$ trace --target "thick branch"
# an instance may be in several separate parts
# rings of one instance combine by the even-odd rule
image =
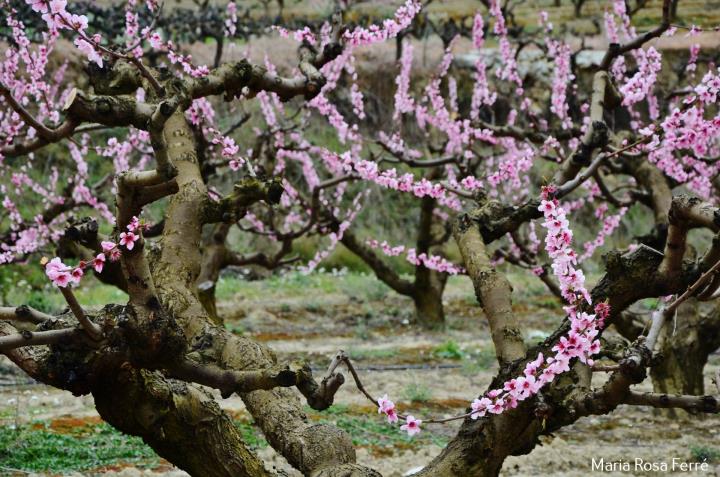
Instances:
[[[48,345],[66,341],[80,340],[85,331],[74,328],[66,328],[64,329],[51,330],[34,332],[30,331],[24,331],[20,333],[0,336],[0,352],[4,353],[12,349],[21,347],[30,346]]]
[[[644,393],[629,391],[622,400],[622,404],[648,406],[658,408],[679,408],[691,411],[707,413],[720,413],[720,406],[718,403],[718,397],[709,395],[701,396],[677,395],[672,395],[648,392]]]
[[[34,324],[38,324],[42,322],[54,318],[50,315],[46,314],[26,305],[22,305],[17,307],[0,307],[0,320],[16,321],[21,322],[25,322]]]
[[[502,365],[524,357],[526,350],[517,319],[512,311],[511,298],[511,288],[509,282],[491,266],[482,236],[467,216],[461,216],[454,225],[453,234],[460,250],[468,274],[472,280],[478,301],[482,307],[488,320],[497,357]]]

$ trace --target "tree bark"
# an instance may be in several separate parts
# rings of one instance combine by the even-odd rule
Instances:
[[[720,314],[717,309],[705,317],[701,314],[697,300],[691,299],[680,307],[674,322],[667,323],[660,336],[660,360],[649,370],[655,393],[670,394],[704,395],[704,369],[710,354],[720,346]],[[683,410],[670,408],[656,411],[670,417],[678,417],[688,414]]]
[[[222,223],[215,226],[210,236],[205,241],[203,252],[200,273],[196,282],[198,293],[198,297],[211,320],[218,325],[223,325],[223,319],[218,315],[216,301],[216,285],[222,269],[226,264],[227,260],[228,252],[225,242],[230,229],[230,224]]]
[[[272,475],[264,467],[262,462],[246,446],[239,432],[228,415],[222,411],[212,396],[198,388],[181,381],[166,379],[156,372],[129,369],[114,375],[110,375],[93,390],[97,410],[105,421],[124,433],[140,437],[162,457],[194,476],[221,477],[235,477],[240,476],[259,477]]]
[[[445,318],[442,297],[447,279],[447,274],[437,272],[419,264],[415,269],[415,277],[413,295],[417,321],[425,329],[439,329],[445,326]],[[421,199],[420,213],[416,249],[417,254],[430,254],[433,243],[433,235],[434,211],[436,204],[436,200],[427,196]]]
[[[424,328],[429,329],[440,329],[444,327],[445,323],[445,318],[443,302],[443,294],[447,279],[437,272],[430,271],[429,283],[421,285],[417,282],[413,296],[417,323]]]

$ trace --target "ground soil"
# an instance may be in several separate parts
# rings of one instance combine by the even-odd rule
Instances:
[[[336,351],[343,349],[353,356],[367,387],[372,394],[388,393],[405,410],[419,414],[450,415],[461,413],[469,401],[487,386],[496,368],[492,358],[492,348],[481,312],[473,303],[471,291],[465,282],[452,282],[447,294],[448,328],[446,332],[422,332],[412,324],[411,303],[393,294],[371,303],[342,294],[329,294],[308,302],[299,298],[238,300],[222,302],[220,308],[231,328],[262,341],[276,351],[280,360],[306,358],[320,371]],[[578,423],[547,438],[529,455],[508,458],[502,475],[584,476],[591,473],[591,457],[613,461],[641,459],[652,461],[692,460],[694,448],[717,448],[720,429],[717,418],[685,417],[674,421],[649,411],[623,407],[611,415],[581,419]],[[47,419],[60,430],[76,421],[98,421],[91,396],[77,397],[42,385],[30,384],[5,361],[1,364],[0,409],[7,418],[0,424],[7,425]],[[437,444],[380,449],[360,446],[357,459],[389,476],[406,475],[431,460],[441,450]],[[549,297],[542,297],[516,305],[529,334],[538,337],[551,329],[560,316]],[[370,405],[349,381],[339,392],[335,402],[348,405],[349,412],[379,420]],[[151,471],[127,467],[116,470],[78,473],[71,475],[85,475],[178,477],[186,474],[165,464]],[[259,450],[265,460],[293,475],[298,475],[270,447]],[[246,416],[243,404],[237,396],[221,401],[222,406],[240,417]],[[720,355],[713,355],[706,369],[706,387],[713,390],[711,379],[720,368]],[[429,427],[424,432],[450,439],[457,425]],[[714,462],[708,471],[697,475],[720,475],[720,466]],[[634,471],[627,473],[603,473],[607,475],[659,475]],[[410,402],[415,397],[423,402]]]

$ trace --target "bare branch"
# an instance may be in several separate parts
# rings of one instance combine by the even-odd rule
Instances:
[[[92,322],[86,315],[69,286],[64,287],[57,287],[63,295],[71,310],[86,333],[92,338],[96,340],[100,339],[102,335],[102,330],[100,326]]]
[[[244,393],[259,390],[268,390],[280,387],[290,387],[296,384],[298,371],[287,366],[271,369],[240,371],[222,369],[213,365],[201,364],[190,360],[186,360],[167,370],[168,374],[173,377],[218,389],[223,398],[228,398],[234,393]]]
[[[63,341],[70,341],[81,338],[85,331],[74,328],[67,328],[63,329],[52,330],[32,332],[34,331],[25,331],[15,334],[0,336],[0,352],[4,353],[12,349],[27,346],[35,346],[53,344]]]
[[[720,406],[718,403],[718,397],[709,395],[702,396],[680,395],[672,395],[648,392],[642,393],[633,391],[629,391],[622,400],[622,404],[648,406],[658,408],[680,408],[692,412],[715,413],[720,413]]]
[[[46,314],[26,305],[22,305],[17,307],[0,307],[0,320],[16,321],[21,322],[25,322],[34,324],[38,324],[53,318],[53,316]]]

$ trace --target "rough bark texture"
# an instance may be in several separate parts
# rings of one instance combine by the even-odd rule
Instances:
[[[424,328],[429,329],[441,329],[445,323],[445,318],[443,302],[443,294],[446,281],[445,277],[437,276],[441,274],[431,272],[430,283],[422,286],[416,285],[415,291],[413,295],[417,323]]]
[[[674,321],[666,325],[661,334],[660,339],[659,358],[650,371],[654,392],[671,395],[676,394],[703,395],[705,392],[703,371],[710,354],[720,347],[720,314],[716,308],[706,316],[699,311],[699,303],[695,300],[690,300],[680,307]],[[659,411],[671,417],[682,415],[687,412],[670,408]]]
[[[212,232],[210,236],[205,240],[200,273],[197,280],[198,297],[207,313],[214,323],[221,325],[223,322],[222,318],[218,315],[215,296],[216,284],[219,278],[220,272],[227,262],[227,257],[228,253],[225,243],[230,227],[230,224],[219,224]]]
[[[139,436],[161,456],[194,476],[223,477],[241,476],[258,477],[271,475],[264,467],[261,461],[246,447],[238,430],[234,425],[231,418],[221,410],[216,401],[204,391],[180,381],[163,378],[159,373],[129,369],[109,377],[100,386],[95,387],[93,394],[97,409],[103,419],[121,431],[133,435]]]

